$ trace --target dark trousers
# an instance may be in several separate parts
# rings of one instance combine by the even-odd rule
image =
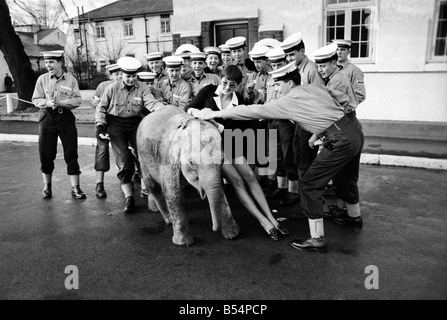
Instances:
[[[101,140],[97,139],[97,142],[95,154],[95,164],[94,169],[97,171],[101,171],[106,172],[110,170],[110,159],[109,144],[109,140]]]
[[[324,147],[301,179],[300,187],[301,201],[301,206],[310,219],[320,219],[323,215],[323,203],[322,196],[328,183],[332,179],[337,182],[338,193],[345,202],[354,204],[359,202],[358,182],[360,157],[364,142],[364,135],[355,122],[345,116],[324,132]]]
[[[293,144],[295,160],[296,165],[298,168],[299,176],[302,177],[306,172],[313,162],[316,157],[318,152],[318,148],[310,148],[308,142],[311,137],[312,137],[312,133],[305,130],[297,124],[295,126],[295,132]]]
[[[282,175],[279,170],[277,176],[287,176],[289,181],[298,181],[298,172],[294,156],[294,142],[295,124],[288,120],[274,120],[273,123],[274,128],[277,129],[278,136],[279,142],[279,151],[282,155],[282,159],[278,158],[278,167],[282,166],[283,170]],[[279,164],[281,161],[281,165]]]
[[[72,112],[66,109],[58,108],[54,110],[48,108],[43,110],[39,120],[39,153],[41,164],[41,169],[44,174],[52,174],[54,167],[54,162],[57,152],[58,137],[60,137],[62,143],[64,155],[64,159],[67,165],[67,175],[77,175],[81,173],[78,161],[78,152],[77,129],[75,123],[76,119]]]
[[[139,124],[141,120],[141,117],[122,118],[108,115],[107,118],[110,141],[115,158],[116,164],[118,168],[118,172],[117,176],[122,184],[126,184],[131,183],[135,170],[134,157],[130,151],[129,146],[137,150],[136,143],[136,135]]]

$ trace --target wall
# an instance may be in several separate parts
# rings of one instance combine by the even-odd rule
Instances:
[[[447,91],[444,87],[447,83],[447,63],[434,63],[429,61],[428,53],[432,38],[435,0],[376,0],[377,10],[374,19],[376,23],[373,30],[375,44],[372,63],[360,63],[356,64],[365,72],[365,83],[367,91],[367,100],[359,106],[358,115],[360,119],[379,121],[447,122]],[[258,17],[260,30],[269,25],[283,25],[283,37],[286,38],[294,32],[302,32],[308,55],[323,45],[323,31],[324,23],[323,0],[278,0],[274,1],[262,0],[227,0],[223,6],[221,1],[213,0],[173,0],[174,7],[173,32],[182,34],[187,32],[200,33],[201,21],[244,19]],[[199,16],[196,12],[202,12]]]

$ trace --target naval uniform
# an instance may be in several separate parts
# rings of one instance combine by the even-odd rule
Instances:
[[[180,76],[177,81],[173,83],[169,80],[163,83],[161,90],[162,90],[163,101],[168,104],[170,104],[178,107],[185,112],[187,104],[190,99],[192,94],[192,90],[190,84],[184,80]]]
[[[201,89],[208,85],[214,85],[218,86],[220,83],[220,79],[217,75],[209,73],[204,72],[200,78],[195,77],[194,73],[189,77],[187,81],[189,84],[192,90],[192,98],[195,98]]]
[[[163,103],[156,100],[150,92],[149,87],[135,80],[134,86],[128,88],[122,80],[111,84],[106,89],[96,110],[95,119],[96,123],[108,127],[108,131],[117,166],[119,171],[117,175],[122,185],[131,183],[135,171],[134,158],[128,147],[129,145],[136,151],[136,135],[144,107],[151,112],[158,110],[164,107]]]
[[[364,77],[363,73],[360,68],[359,68],[353,64],[348,61],[343,62],[345,63],[339,63],[339,67],[341,67],[341,72],[345,74],[351,82],[359,104],[363,102],[366,98],[366,91],[364,83]]]
[[[301,127],[299,123],[297,123],[295,129],[294,144],[294,148],[295,162],[300,176],[304,175],[306,171],[312,163],[316,156],[318,150],[310,148],[308,142],[312,135],[309,131]],[[303,85],[315,83],[316,84],[320,84],[324,86],[325,83],[318,71],[315,63],[305,56],[303,60],[297,65],[301,76],[301,80]]]
[[[41,109],[39,121],[39,153],[41,164],[41,169],[44,174],[52,174],[54,167],[54,162],[57,152],[57,145],[58,137],[60,137],[63,147],[65,161],[67,165],[67,175],[80,175],[80,169],[78,159],[78,152],[77,129],[75,123],[76,119],[72,111],[66,108],[58,107],[54,110],[45,106],[48,100],[64,100],[70,108],[74,109],[81,105],[82,99],[77,80],[70,74],[63,72],[62,76],[58,79],[53,75],[46,73],[40,76],[37,80],[32,99],[34,105]]]
[[[306,130],[314,134],[324,136],[324,144],[321,151],[301,178],[299,186],[301,195],[301,206],[310,219],[321,219],[323,215],[323,203],[322,196],[329,181],[340,174],[344,176],[345,182],[340,188],[339,193],[346,202],[354,204],[359,202],[358,184],[359,160],[364,141],[363,132],[345,114],[343,108],[328,92],[324,86],[316,84],[293,87],[286,96],[263,105],[253,105],[247,108],[242,106],[220,111],[223,119],[243,120],[254,119],[286,119],[296,122]]]
[[[95,163],[94,167],[95,171],[101,171],[106,172],[110,170],[110,159],[109,144],[109,140],[105,139],[101,140],[102,139],[97,139],[97,143],[95,153]],[[108,85],[110,85],[114,81],[108,80],[100,83],[97,88],[94,95],[97,97],[101,98],[106,89]]]

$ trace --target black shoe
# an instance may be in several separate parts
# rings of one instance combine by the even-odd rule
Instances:
[[[327,212],[323,212],[323,217],[333,221],[335,218],[348,216],[346,208],[340,208],[335,204],[331,204],[328,206],[328,210]]]
[[[104,188],[104,184],[101,182],[96,184],[96,197],[99,198],[106,198],[107,196],[107,194]]]
[[[135,209],[135,201],[133,196],[130,196],[126,198],[126,202],[124,207],[123,212],[128,213],[130,213],[134,211]]]
[[[42,195],[43,199],[47,199],[52,198],[52,193],[51,189],[50,189],[47,187],[45,187],[42,192]]]
[[[281,205],[284,206],[292,206],[298,204],[300,201],[300,195],[297,193],[295,193],[287,192],[287,194],[280,202]]]
[[[85,199],[86,197],[85,193],[81,190],[79,186],[78,185],[73,187],[72,188],[72,196],[76,198],[77,199]]]
[[[265,187],[263,187],[263,190],[265,194],[270,194],[277,190],[277,181],[275,180],[267,179],[267,181],[265,185]]]
[[[282,225],[280,222],[278,225],[278,228],[276,229],[279,234],[285,236],[289,234],[289,231],[283,226]]]
[[[280,200],[284,199],[287,195],[287,189],[283,189],[277,188],[276,191],[269,195],[266,195],[267,200],[268,199],[275,200]]]
[[[355,227],[355,228],[362,229],[363,225],[363,221],[362,216],[356,217],[350,217],[350,216],[346,214],[347,215],[341,215],[330,220],[338,224]]]
[[[294,240],[290,242],[290,245],[295,249],[305,251],[319,251],[323,252],[326,251],[326,247],[327,247],[325,239],[325,237],[323,236],[319,238],[310,238],[306,240],[302,241],[303,240]]]
[[[305,220],[305,219],[307,220],[308,218],[306,214],[302,209],[301,206],[297,212],[293,212],[290,216],[292,218],[296,220]]]
[[[268,235],[272,240],[276,241],[281,240],[281,238],[278,234],[278,231],[274,228],[273,228],[269,230]]]

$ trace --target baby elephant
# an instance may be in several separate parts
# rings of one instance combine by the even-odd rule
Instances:
[[[237,237],[239,228],[233,217],[222,187],[221,176],[221,169],[223,158],[220,133],[212,124],[196,119],[174,106],[168,105],[162,109],[146,116],[139,125],[137,136],[137,146],[143,179],[150,194],[149,199],[153,198],[166,223],[173,225],[173,243],[180,246],[189,246],[193,244],[193,238],[189,233],[188,218],[183,206],[182,181],[184,179],[197,189],[202,199],[208,198],[214,232],[220,230],[225,238],[230,239]]]

